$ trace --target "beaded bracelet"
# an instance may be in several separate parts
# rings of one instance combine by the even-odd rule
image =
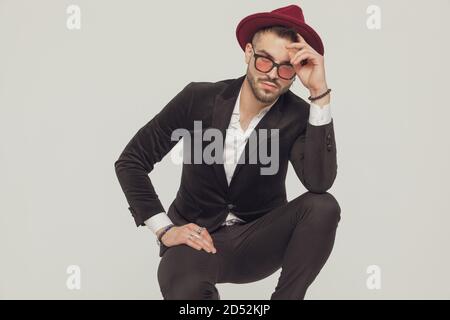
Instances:
[[[159,246],[162,243],[161,240],[164,234],[173,227],[174,227],[174,224],[172,224],[167,226],[163,229],[163,230],[158,236],[156,241]]]
[[[311,101],[314,101],[319,99],[329,94],[332,90],[330,89],[329,88],[326,92],[316,97],[313,97],[311,96],[307,98]]]

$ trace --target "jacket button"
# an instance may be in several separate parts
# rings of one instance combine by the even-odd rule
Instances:
[[[332,145],[330,144],[328,145],[327,146],[327,150],[330,151],[332,150]]]
[[[236,206],[232,204],[227,204],[228,209],[230,210],[234,208]]]
[[[331,139],[331,134],[328,134],[327,137],[329,139]]]

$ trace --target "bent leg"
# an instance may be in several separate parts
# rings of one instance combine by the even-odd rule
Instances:
[[[320,194],[308,193],[309,194],[300,201],[298,219],[286,249],[282,264],[282,270],[276,287],[270,299],[298,300],[304,298],[307,289],[315,279],[327,260],[331,252],[334,245],[336,231],[340,217],[340,206],[334,197],[329,193]]]
[[[334,242],[337,225],[340,219],[340,208],[335,198],[329,193],[319,194],[306,192],[282,206],[276,208],[258,219],[246,224],[229,227],[228,235],[230,242],[227,254],[229,258],[222,267],[220,282],[243,283],[258,281],[272,274],[281,267],[282,271],[274,293],[272,294],[271,299],[303,299],[307,289],[320,271],[331,252]]]
[[[202,250],[198,250],[186,245],[178,245],[169,248],[162,257],[158,269],[158,280],[162,294],[165,300],[220,300],[219,293],[215,285],[217,283],[218,261],[216,254],[212,254]]]

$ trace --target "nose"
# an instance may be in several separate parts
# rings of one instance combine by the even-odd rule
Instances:
[[[277,79],[278,77],[278,73],[276,72],[278,72],[276,67],[275,67],[267,74],[269,75],[271,80],[273,81]]]

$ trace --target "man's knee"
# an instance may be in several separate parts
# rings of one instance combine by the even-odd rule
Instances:
[[[193,300],[219,300],[219,294],[217,289],[214,284],[211,283],[198,277],[187,276],[181,279],[179,277],[177,280],[172,282],[172,286],[169,294],[167,299],[178,300],[184,300],[188,299]]]
[[[335,197],[330,193],[316,193],[308,192],[303,195],[302,204],[303,210],[307,210],[307,214],[309,222],[315,226],[319,228],[330,228],[336,227],[341,218],[341,209],[339,204]]]
[[[219,300],[219,293],[215,285],[202,277],[191,274],[190,275],[186,274],[182,276],[174,274],[173,276],[168,279],[168,283],[160,283],[161,292],[165,300]]]
[[[184,247],[176,247],[172,248],[166,252],[161,261],[158,268],[158,279],[162,295],[167,300],[178,300],[185,299],[200,300],[219,299],[219,294],[214,284],[215,265],[210,258],[207,259],[201,258],[209,254],[205,252],[203,256],[201,252],[189,247]],[[190,253],[189,257],[184,254],[189,251]]]

